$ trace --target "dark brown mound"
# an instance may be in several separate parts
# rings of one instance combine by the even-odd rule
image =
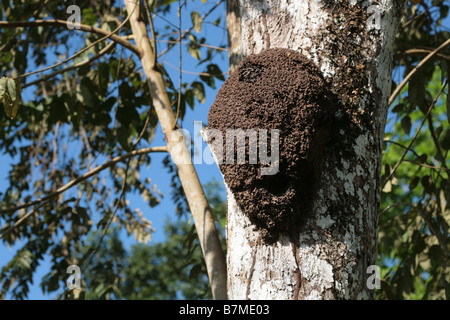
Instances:
[[[312,61],[295,51],[284,49],[268,49],[259,54],[246,57],[229,77],[219,91],[208,115],[208,127],[220,130],[223,136],[223,163],[219,165],[226,183],[234,194],[238,204],[260,231],[265,240],[277,240],[280,233],[288,233],[299,226],[310,208],[314,183],[323,155],[325,145],[331,134],[332,122],[337,106],[337,101],[327,86],[320,71]],[[279,171],[274,175],[261,175],[260,168],[269,166],[260,163],[258,157],[258,164],[248,164],[248,138],[246,146],[246,164],[236,164],[236,153],[234,164],[226,164],[225,129],[251,129],[267,129],[269,134],[271,129],[278,129],[280,134],[279,149]],[[270,133],[267,145],[270,147]]]

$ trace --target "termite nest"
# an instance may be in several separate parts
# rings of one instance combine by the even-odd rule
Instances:
[[[315,63],[303,55],[293,50],[276,48],[265,50],[258,54],[247,56],[230,75],[219,91],[208,115],[208,129],[216,129],[221,132],[223,140],[210,141],[214,151],[222,149],[222,160],[219,166],[227,185],[233,194],[238,204],[265,241],[269,242],[277,240],[281,234],[290,234],[301,226],[310,211],[319,172],[327,144],[333,131],[333,126],[337,105],[337,100]],[[234,158],[227,162],[227,131],[239,132],[232,141],[234,147]],[[261,156],[261,145],[267,144],[268,153],[271,163],[263,162]],[[271,140],[275,133],[278,129],[279,138],[275,142],[278,147],[278,151],[271,146]],[[241,163],[237,161],[239,152],[245,152],[245,162]],[[249,132],[257,132],[256,141],[250,141]],[[254,152],[250,153],[256,142],[258,149],[257,160]],[[269,174],[263,172],[270,168],[277,169]],[[260,133],[267,129],[267,139]],[[214,147],[214,143],[221,143],[221,148]],[[239,147],[238,140],[246,141]]]

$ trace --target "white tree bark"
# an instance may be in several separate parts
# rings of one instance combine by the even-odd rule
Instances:
[[[339,144],[326,151],[318,192],[311,195],[313,212],[301,228],[298,241],[283,237],[273,245],[263,243],[245,213],[245,207],[240,209],[228,187],[227,245],[228,299],[373,299],[376,291],[366,285],[368,278],[374,274],[367,271],[368,266],[376,264],[377,230],[377,215],[380,179],[381,144],[387,111],[387,103],[391,86],[392,56],[395,31],[402,9],[402,1],[382,0],[378,2],[361,1],[275,0],[230,0],[228,4],[228,22],[231,66],[247,55],[257,53],[264,49],[280,47],[296,50],[315,61],[325,76],[332,84],[340,99],[348,99],[338,113],[340,119],[344,113],[352,125],[341,127],[338,132]],[[344,77],[347,67],[352,71],[351,77],[364,80],[365,86],[360,89],[362,94],[355,93],[355,86],[347,85]],[[355,33],[354,24],[349,19],[355,9],[359,14],[361,28]],[[371,23],[375,28],[369,31],[366,23]],[[381,20],[374,21],[378,12]]]

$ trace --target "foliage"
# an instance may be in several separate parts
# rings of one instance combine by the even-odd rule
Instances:
[[[381,268],[382,288],[378,296],[383,299],[450,299],[449,291],[450,273],[449,256],[450,248],[449,241],[450,209],[448,203],[450,193],[449,168],[449,125],[448,86],[434,104],[433,102],[449,75],[450,51],[447,47],[416,72],[391,106],[383,147],[382,188],[379,223],[379,263]],[[448,1],[425,1],[409,5],[402,20],[400,29],[397,35],[394,74],[402,74],[400,81],[431,51],[449,39],[448,24],[447,29],[442,26],[442,22],[448,15]],[[406,151],[405,157],[391,178],[391,173]],[[427,111],[433,105],[433,109],[428,117],[424,121]],[[414,138],[423,121],[424,125]]]
[[[43,279],[42,286],[47,293],[57,290],[67,277],[66,267],[73,264],[87,264],[97,254],[95,241],[99,241],[108,226],[124,229],[139,241],[149,241],[153,228],[142,212],[158,205],[162,196],[146,172],[151,164],[151,156],[146,153],[129,161],[124,160],[87,179],[82,179],[62,194],[57,193],[58,189],[114,158],[132,151],[152,146],[157,124],[157,119],[146,82],[134,56],[126,48],[103,41],[80,53],[81,49],[95,42],[102,36],[93,33],[67,29],[65,25],[51,25],[8,28],[2,25],[0,35],[0,75],[21,84],[22,101],[18,104],[10,85],[0,85],[0,148],[4,164],[8,164],[7,175],[0,189],[0,239],[4,245],[22,245],[10,261],[3,262],[0,274],[0,296],[22,299],[27,297],[34,272],[47,255],[51,258],[50,273]],[[214,59],[223,52],[224,45],[213,40],[207,48],[205,34],[212,28],[220,27],[220,20],[208,21],[209,15],[224,1],[203,4],[187,18],[189,29],[181,30],[172,21],[180,2],[159,0],[150,2],[151,15],[157,22],[155,32],[159,57],[158,68],[165,74],[166,88],[182,126],[187,104],[191,109],[205,101],[205,85],[213,87],[223,76]],[[0,21],[26,21],[56,19],[64,21],[69,18],[66,2],[61,0],[35,1],[5,1],[0,4]],[[127,17],[122,1],[107,0],[77,3],[81,10],[81,23],[111,32]],[[181,40],[197,60],[197,70],[202,71],[179,84],[179,71],[167,70],[166,56]],[[137,208],[126,200],[130,194],[140,194],[148,205],[144,208]],[[74,59],[49,71],[31,75],[26,73],[52,65],[73,55]],[[87,235],[94,232],[98,236],[91,238],[90,247],[80,258],[80,248],[86,246]],[[125,24],[117,34],[121,36],[131,34],[129,24]],[[182,200],[181,189],[175,189],[173,193]],[[172,180],[177,181],[177,171],[171,171]],[[177,103],[179,86],[181,101]],[[7,210],[18,206],[22,209]],[[139,144],[133,146],[140,136]],[[124,196],[120,197],[123,185]],[[144,9],[143,19],[147,20]]]
[[[89,266],[82,271],[83,289],[77,293],[76,298],[91,299],[125,299],[129,300],[164,299],[211,299],[211,293],[205,265],[197,235],[193,223],[185,217],[179,217],[177,221],[167,220],[164,226],[167,241],[155,243],[132,245],[129,251],[125,251],[120,236],[119,229],[110,230],[101,247]],[[222,189],[217,181],[211,181],[205,185],[205,191],[214,214],[221,223],[218,227],[223,227],[225,223],[226,205],[220,193]],[[80,251],[80,256],[87,250],[98,243],[98,232],[90,235],[89,240]],[[65,292],[65,298],[75,298],[72,292]],[[44,289],[49,288],[48,284],[44,282]],[[225,247],[224,237],[222,233],[222,242]]]

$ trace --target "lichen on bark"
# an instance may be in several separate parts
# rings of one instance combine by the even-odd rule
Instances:
[[[377,217],[380,172],[381,144],[387,112],[387,101],[390,90],[393,45],[396,27],[400,19],[402,3],[396,0],[370,1],[341,1],[319,0],[305,1],[283,0],[239,0],[239,12],[235,15],[240,23],[239,36],[232,35],[232,39],[239,39],[240,45],[232,44],[234,58],[258,53],[269,48],[278,47],[292,49],[308,57],[317,64],[323,76],[339,99],[337,114],[336,133],[332,142],[326,146],[317,190],[312,195],[311,217],[300,230],[298,240],[281,236],[280,240],[270,245],[258,242],[258,233],[254,231],[252,223],[245,213],[236,205],[235,196],[228,187],[227,195],[229,206],[227,220],[227,233],[228,293],[230,299],[374,299],[375,291],[366,287],[367,267],[376,263]],[[368,7],[375,4],[381,13],[380,29],[367,30]]]

